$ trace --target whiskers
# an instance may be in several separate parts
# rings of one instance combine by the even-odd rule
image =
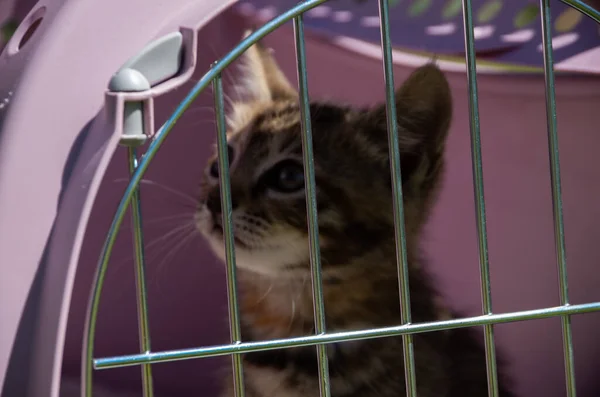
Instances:
[[[240,213],[238,214],[234,214],[232,221],[233,221],[234,233],[237,239],[241,241],[245,245],[252,249],[262,249],[267,248],[264,241],[268,241],[270,225],[267,221],[262,218],[246,213]]]
[[[153,180],[147,179],[140,179],[140,187],[141,185],[156,187],[164,192],[169,193],[174,197],[182,199],[184,204],[189,205],[194,205],[189,208],[195,208],[197,203],[197,199],[190,194],[163,184]],[[131,181],[127,178],[118,178],[112,181],[115,183],[128,183]]]
[[[142,226],[144,237],[144,254],[148,283],[156,282],[160,290],[160,281],[165,278],[165,271],[170,263],[177,263],[176,258],[189,244],[197,238],[199,243],[202,239],[197,228],[195,216],[197,205],[197,199],[190,194],[150,179],[142,179],[139,185],[151,187],[166,193],[170,199],[175,198],[178,205],[184,207],[182,212],[167,214],[163,216],[151,217],[146,214],[142,213]],[[108,278],[120,278],[124,269],[133,268],[135,258],[133,247],[131,222],[124,222],[122,230],[125,236],[118,240],[119,250],[128,253],[123,257],[114,259],[110,261]],[[113,180],[114,183],[128,183],[130,179],[124,178]],[[125,244],[129,250],[122,248]]]
[[[199,127],[199,126],[207,124],[211,125],[211,127],[216,129],[215,111],[213,107],[209,106],[191,106],[184,114],[184,118],[186,114],[188,117],[192,117],[195,120],[187,122],[183,125],[187,128]]]
[[[193,220],[192,221],[188,221],[179,226],[177,236],[171,244],[166,245],[168,248],[162,260],[158,264],[153,266],[155,276],[154,281],[155,279],[160,290],[160,282],[163,278],[166,269],[169,263],[175,263],[174,258],[186,248],[188,244],[196,238],[200,239],[200,235]]]
[[[194,238],[200,239],[199,234],[196,228],[192,213],[181,213],[166,216],[143,220],[144,237],[153,236],[144,240],[144,253],[147,281],[149,285],[156,283],[160,292],[160,281],[165,278],[166,265],[170,263],[176,263],[175,258]],[[131,229],[131,224],[129,223],[122,228],[128,238],[124,239],[126,243],[119,246],[127,245],[128,253],[121,258],[110,261],[106,282],[110,284],[123,276],[124,271],[130,270],[132,275],[135,261]],[[122,298],[126,291],[124,289],[116,299]],[[160,230],[166,227],[166,231]],[[160,232],[156,230],[157,226]]]
[[[301,282],[299,286],[297,285],[298,283],[295,279],[293,284],[295,284],[298,289],[295,294],[290,294],[291,309],[291,313],[290,320],[288,326],[287,332],[289,333],[291,331],[294,324],[294,320],[296,319],[296,312],[298,304],[298,300],[303,298],[307,291],[306,286],[307,282],[310,278],[310,273],[305,272]]]

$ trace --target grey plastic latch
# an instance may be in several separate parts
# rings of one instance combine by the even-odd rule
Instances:
[[[152,87],[176,75],[180,70],[183,58],[183,35],[179,32],[174,32],[156,40],[148,45],[137,55],[130,59],[123,65],[121,69],[134,69],[139,71],[148,81]]]
[[[125,63],[111,79],[108,87],[111,92],[142,92],[177,75],[181,67],[183,56],[183,38],[181,32],[173,32],[149,44],[138,54]],[[140,146],[148,139],[144,133],[144,101],[126,101],[124,107],[124,116],[123,135],[120,143],[127,146]]]
[[[120,143],[126,146],[140,146],[144,144],[147,138],[144,132],[144,118],[143,109],[144,103],[141,101],[130,101],[124,103],[123,120],[123,133]],[[151,89],[150,84],[143,74],[136,70],[132,69],[122,69],[111,78],[109,85],[109,90],[116,92],[141,92]]]

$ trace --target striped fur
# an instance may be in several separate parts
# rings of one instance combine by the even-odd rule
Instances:
[[[242,335],[245,342],[314,334],[305,195],[303,186],[294,190],[302,163],[301,129],[298,97],[268,51],[258,45],[247,52],[244,82],[248,98],[236,106],[230,119],[229,146],[234,230],[241,299]],[[327,329],[333,331],[396,325],[400,322],[399,295],[396,268],[392,193],[385,106],[357,109],[324,103],[312,103],[311,108],[320,243]],[[417,69],[398,90],[396,96],[398,118],[413,321],[418,322],[446,319],[454,315],[436,294],[418,253],[420,232],[435,198],[444,167],[444,145],[452,114],[450,89],[442,72],[432,64]],[[463,329],[414,335],[418,397],[483,397],[487,395],[485,357],[480,338],[473,330]],[[328,347],[332,397],[386,397],[405,395],[402,340],[397,337],[334,344]],[[319,395],[317,358],[314,346],[252,353],[244,356],[245,385],[247,397],[315,397]],[[219,186],[213,157],[208,166],[196,216],[198,226],[217,255],[224,259]],[[501,397],[512,396],[501,373]],[[233,396],[228,375],[225,396]]]

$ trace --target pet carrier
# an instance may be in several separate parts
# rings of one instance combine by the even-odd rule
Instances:
[[[360,105],[393,98],[393,81],[401,82],[414,66],[427,62],[432,55],[394,41],[395,1],[366,2],[372,13],[359,16],[373,29],[356,38],[347,27],[323,23],[337,14],[336,24],[350,23],[344,2],[308,0],[294,6],[289,2],[247,1],[233,6],[234,1],[138,0],[40,0],[21,21],[0,56],[0,388],[3,396],[59,397],[62,379],[82,379],[82,396],[88,396],[97,382],[147,395],[215,395],[215,363],[206,358],[263,349],[337,342],[358,338],[400,335],[409,343],[411,333],[463,326],[481,326],[485,332],[490,395],[495,395],[494,344],[507,350],[519,394],[531,396],[596,396],[600,390],[596,372],[598,349],[595,330],[600,326],[598,284],[596,242],[596,154],[600,82],[597,75],[599,41],[566,57],[554,48],[562,66],[553,68],[552,37],[565,32],[551,17],[561,2],[541,0],[535,20],[538,45],[529,45],[542,62],[509,70],[478,60],[476,79],[475,52],[485,19],[477,9],[498,7],[499,2],[462,0],[464,23],[455,33],[465,45],[466,63],[457,63],[452,49],[437,57],[453,88],[455,112],[448,148],[448,172],[439,202],[428,225],[426,251],[445,298],[470,316],[442,323],[410,324],[405,272],[399,271],[403,317],[397,327],[331,334],[318,322],[316,335],[305,338],[247,343],[238,337],[234,263],[230,260],[224,275],[201,242],[167,250],[161,257],[150,258],[151,244],[171,243],[165,223],[150,231],[151,219],[177,219],[177,202],[192,196],[216,129],[223,149],[222,108],[213,117],[211,87],[214,83],[217,105],[223,102],[222,84],[228,85],[227,66],[261,36],[274,48],[288,76],[298,76],[301,96],[333,98]],[[318,250],[311,250],[316,311],[321,316]],[[600,13],[582,2],[569,0],[568,4],[597,23]],[[432,11],[429,2],[414,0],[405,12],[417,16]],[[397,238],[402,248],[401,193],[396,185]],[[414,393],[410,348],[405,357],[410,396]],[[133,230],[118,231],[129,207],[133,213]],[[327,365],[321,362],[322,395],[327,395]],[[243,31],[255,23],[265,23],[240,43]],[[310,122],[305,112],[305,147],[310,149]],[[460,2],[448,1],[443,11],[462,8]],[[311,150],[304,151],[309,182]],[[231,340],[227,340],[226,312],[229,308]],[[393,174],[399,172],[398,156],[392,155]],[[307,210],[312,225],[317,220],[316,208]],[[368,40],[381,36],[383,51]],[[430,32],[444,31],[436,19]],[[317,239],[316,228],[310,228],[313,242]],[[503,53],[507,64],[517,59]],[[405,261],[399,249],[399,270]],[[396,116],[388,111],[390,126]]]

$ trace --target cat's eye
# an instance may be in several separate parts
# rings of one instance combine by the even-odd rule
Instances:
[[[219,178],[219,169],[218,158],[216,158],[212,163],[209,170],[209,174],[212,178],[217,179]],[[234,158],[234,152],[233,148],[229,145],[228,146],[228,163],[230,164],[233,162]]]
[[[293,193],[303,189],[304,187],[304,171],[302,163],[291,159],[287,159],[278,163],[266,172],[264,182],[268,188],[281,193]]]

